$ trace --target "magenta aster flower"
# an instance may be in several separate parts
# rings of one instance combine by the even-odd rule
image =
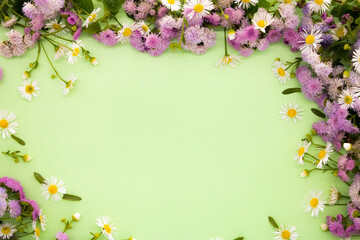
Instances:
[[[59,240],[68,240],[68,238],[67,234],[64,233],[60,231],[60,233],[59,231],[56,235],[56,239]]]
[[[21,213],[22,209],[18,201],[14,200],[10,200],[8,203],[9,213],[11,218],[15,218],[19,216]]]
[[[119,41],[119,38],[117,38],[117,34],[113,30],[109,29],[106,30],[101,32],[97,34],[94,34],[93,37],[98,41],[108,46],[112,46],[116,45]]]

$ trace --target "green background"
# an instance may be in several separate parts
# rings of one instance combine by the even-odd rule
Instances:
[[[291,60],[298,55],[290,52],[289,47],[281,43],[272,45],[266,52],[257,52],[248,58],[244,58],[237,69],[228,68],[221,70],[214,66],[223,55],[223,32],[219,32],[216,46],[210,49],[206,55],[198,56],[188,52],[181,53],[168,50],[160,57],[153,57],[139,52],[130,46],[120,44],[112,48],[101,45],[90,37],[84,38],[86,46],[100,63],[95,68],[83,59],[71,66],[63,59],[55,64],[64,78],[74,72],[79,78],[68,97],[62,96],[59,79],[50,79],[52,71],[43,54],[40,59],[40,66],[32,75],[32,79],[40,81],[41,90],[40,97],[29,103],[19,95],[17,88],[21,85],[23,72],[36,57],[36,48],[21,57],[10,59],[0,58],[0,64],[4,69],[4,81],[0,83],[0,109],[7,109],[17,114],[20,127],[16,135],[26,140],[27,145],[23,147],[8,139],[0,141],[0,150],[20,150],[31,155],[34,159],[28,163],[14,163],[10,158],[0,155],[0,175],[16,178],[23,184],[28,197],[37,201],[44,210],[48,220],[47,231],[42,234],[42,239],[53,239],[56,232],[63,229],[60,219],[79,211],[82,219],[68,232],[71,239],[90,239],[90,231],[98,231],[94,220],[99,216],[109,216],[117,225],[116,239],[123,239],[132,236],[139,240],[184,240],[207,239],[218,236],[230,240],[243,235],[248,239],[272,239],[273,229],[268,222],[267,216],[272,216],[280,223],[289,223],[296,226],[301,239],[335,239],[320,229],[319,224],[325,221],[326,214],[345,212],[345,207],[327,207],[318,219],[312,219],[304,213],[302,205],[304,194],[313,189],[324,190],[327,195],[331,184],[341,188],[346,185],[329,173],[312,173],[309,178],[303,179],[298,175],[305,167],[297,167],[292,157],[300,140],[310,131],[312,123],[318,119],[309,110],[316,105],[305,99],[302,94],[282,95],[284,88],[300,86],[296,79],[292,79],[285,85],[281,85],[273,76],[271,69],[275,58],[280,57],[282,61]],[[69,193],[80,195],[84,199],[80,202],[63,201],[55,203],[43,199],[40,193],[40,185],[33,177],[34,170],[46,177],[54,176],[64,180]],[[278,114],[281,104],[293,101],[305,109],[303,119],[297,123],[283,121]]]

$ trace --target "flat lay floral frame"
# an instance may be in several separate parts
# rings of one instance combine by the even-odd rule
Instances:
[[[53,73],[50,78],[59,80],[63,95],[69,95],[79,76],[70,73],[66,78],[57,70],[55,62],[64,57],[71,65],[82,59],[93,65],[97,65],[98,61],[80,39],[83,34],[91,34],[98,42],[110,47],[119,44],[129,44],[139,51],[155,56],[161,55],[167,48],[173,51],[188,51],[198,54],[205,54],[207,50],[215,45],[217,33],[224,36],[224,53],[215,65],[220,68],[227,67],[237,68],[242,57],[248,57],[256,50],[265,51],[271,43],[280,41],[289,46],[291,51],[300,52],[301,56],[292,61],[274,60],[273,73],[282,85],[292,78],[297,78],[302,88],[287,88],[282,93],[286,95],[302,92],[308,100],[318,103],[318,108],[311,109],[314,114],[324,119],[313,124],[311,133],[304,134],[294,154],[294,159],[298,165],[308,165],[299,176],[308,178],[313,171],[331,173],[349,186],[348,192],[341,192],[332,185],[328,198],[319,190],[313,189],[304,197],[304,211],[312,217],[318,217],[325,207],[343,204],[347,209],[348,215],[328,216],[320,228],[344,240],[360,233],[360,140],[359,136],[360,112],[360,2],[353,0],[297,0],[276,0],[272,1],[260,0],[125,0],[102,0],[101,7],[95,7],[92,0],[0,0],[0,20],[3,28],[8,29],[5,40],[0,43],[0,54],[6,58],[21,56],[31,49],[36,47],[37,57],[31,61],[22,73],[23,83],[18,89],[20,95],[29,102],[41,96],[41,83],[31,78],[38,67],[40,57],[46,58]],[[0,239],[12,239],[32,235],[36,239],[40,239],[41,231],[46,229],[46,217],[35,202],[26,198],[21,184],[13,179],[4,176],[0,181]],[[62,200],[81,201],[79,196],[68,194],[64,182],[54,177],[44,178],[40,173],[34,173],[34,177],[39,181],[43,197],[47,200],[58,201]],[[25,146],[25,141],[15,135],[19,126],[15,113],[7,110],[0,110],[0,135],[4,141],[10,138]],[[91,234],[90,239],[106,238],[112,240],[116,227],[107,216],[95,220],[100,232]],[[274,229],[274,239],[298,239],[296,227],[290,225],[278,225],[272,216],[267,218]],[[301,120],[303,109],[292,100],[278,108],[282,119],[296,122]],[[80,213],[74,213],[70,220],[62,219],[65,228],[54,236],[59,240],[69,240],[68,232],[74,223],[80,220]],[[4,150],[3,154],[15,161],[31,162],[31,156],[16,150]],[[129,22],[120,22],[117,17],[121,8],[129,18]],[[0,69],[0,81],[6,81],[6,69]],[[228,47],[234,48],[240,55],[229,55]],[[53,47],[52,55],[45,49],[45,44]],[[324,141],[319,143],[318,136]]]

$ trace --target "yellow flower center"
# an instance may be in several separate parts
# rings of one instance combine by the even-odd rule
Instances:
[[[247,3],[251,2],[249,1],[251,0],[242,0],[242,2]]]
[[[5,119],[1,119],[0,122],[0,128],[5,129],[9,126],[9,122]]]
[[[172,5],[173,4],[175,4],[175,0],[167,0],[168,3]]]
[[[282,239],[290,239],[291,234],[290,233],[288,230],[283,230],[281,234]]]
[[[232,60],[233,59],[229,56],[228,56],[224,58],[224,62],[227,64],[229,64]]]
[[[351,96],[347,95],[346,97],[345,95],[344,102],[347,104],[351,104],[353,99],[352,98]]]
[[[326,153],[326,150],[321,150],[318,155],[319,159],[321,160],[325,157]]]
[[[50,185],[48,188],[49,193],[52,194],[56,194],[58,190],[57,186],[55,185]]]
[[[310,201],[310,205],[312,208],[316,208],[318,206],[319,200],[316,198],[312,198]]]
[[[288,117],[293,118],[297,115],[297,111],[294,109],[289,109],[287,112]]]
[[[111,227],[107,224],[104,224],[103,229],[109,234],[110,234],[112,230],[111,231]]]
[[[302,157],[305,152],[305,147],[301,147],[298,151],[298,156],[300,157],[301,155]]]
[[[278,68],[277,73],[278,71],[279,76],[283,77],[284,75],[285,77],[285,72],[283,68]]]
[[[260,28],[264,28],[266,26],[266,22],[267,21],[261,20],[257,22],[257,24]]]
[[[25,92],[29,94],[32,94],[35,90],[33,86],[31,85],[27,85],[25,88]]]
[[[4,226],[1,230],[2,234],[6,235],[10,233],[11,231],[10,227],[5,226],[5,228]]]
[[[314,0],[314,2],[318,5],[319,5],[323,4],[323,0]]]
[[[194,7],[194,11],[198,13],[202,12],[204,10],[204,6],[203,5],[198,3],[198,5],[197,3]]]
[[[142,25],[142,27],[143,31],[147,32],[148,30],[148,26],[146,25]]]
[[[129,28],[125,28],[123,32],[123,36],[126,37],[130,36],[132,32],[133,31]]]
[[[80,53],[80,49],[76,47],[76,48],[73,49],[72,55],[75,56],[76,56]]]
[[[55,23],[52,25],[53,29],[58,30],[62,29],[61,28],[61,25],[60,25],[56,23]]]
[[[339,37],[343,37],[345,34],[345,29],[346,28],[343,27],[339,28],[336,32],[336,36]]]
[[[66,87],[67,89],[71,87],[72,85],[72,80],[70,80],[66,83]]]
[[[314,43],[315,41],[315,37],[312,35],[308,35],[305,40],[306,44],[310,45]]]
[[[97,15],[94,13],[89,16],[89,21],[93,21],[96,17]]]
[[[284,0],[284,3],[289,4],[291,3],[291,0]]]
[[[35,229],[35,234],[38,238],[40,235],[40,230],[37,226]]]

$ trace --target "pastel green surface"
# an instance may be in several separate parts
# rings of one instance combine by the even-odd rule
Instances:
[[[17,88],[21,83],[21,75],[28,63],[36,58],[35,48],[22,57],[8,60],[0,57],[0,64],[4,69],[4,80],[0,85],[0,109],[7,109],[17,114],[20,126],[17,135],[28,142],[24,148],[9,139],[0,140],[0,150],[20,150],[33,156],[32,162],[15,164],[10,158],[0,155],[0,176],[9,176],[21,181],[29,198],[38,201],[48,217],[48,230],[42,234],[42,239],[54,239],[54,234],[63,228],[60,219],[79,211],[82,218],[69,233],[71,239],[90,239],[90,232],[98,231],[94,220],[99,216],[109,216],[117,225],[116,239],[123,239],[132,236],[139,240],[205,240],[218,236],[230,240],[240,236],[255,240],[272,239],[273,230],[266,217],[273,216],[279,223],[296,225],[301,239],[335,239],[320,229],[320,223],[324,222],[326,215],[346,211],[343,207],[328,208],[315,220],[304,213],[302,205],[304,194],[313,189],[324,190],[327,195],[332,184],[343,189],[344,184],[330,174],[312,173],[309,178],[303,179],[298,175],[305,167],[298,167],[293,160],[293,154],[301,138],[310,131],[312,123],[318,119],[310,112],[310,108],[316,106],[299,94],[285,96],[280,93],[286,88],[299,86],[298,80],[293,79],[281,86],[273,76],[271,70],[274,59],[291,60],[297,55],[290,52],[288,47],[281,43],[273,45],[265,52],[257,52],[249,58],[243,58],[238,68],[219,70],[214,64],[223,56],[222,35],[220,31],[217,46],[209,50],[206,55],[199,56],[186,52],[173,54],[169,49],[161,57],[152,57],[141,53],[126,44],[110,48],[101,45],[91,38],[84,39],[86,45],[100,62],[95,68],[81,58],[78,64],[68,65],[65,59],[55,64],[64,77],[74,72],[78,77],[76,86],[67,97],[62,96],[59,79],[49,79],[52,72],[45,56],[41,55],[40,66],[31,78],[40,81],[41,92],[40,97],[29,103],[18,94]],[[47,177],[54,176],[65,181],[68,192],[82,196],[83,200],[77,203],[65,201],[54,203],[41,198],[39,185],[32,175],[35,170]],[[303,119],[296,124],[282,120],[278,114],[281,104],[293,101],[305,109]]]

